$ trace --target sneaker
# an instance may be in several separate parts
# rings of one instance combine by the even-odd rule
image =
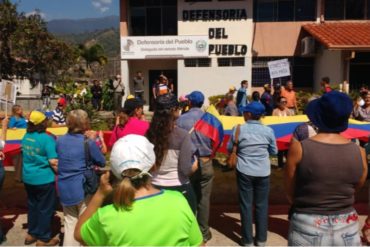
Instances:
[[[36,242],[37,240],[37,238],[29,234],[27,234],[27,235],[24,242],[25,245],[30,245]]]
[[[53,238],[49,240],[50,241],[45,242],[41,240],[37,240],[36,245],[37,246],[55,246],[59,244],[59,239]]]

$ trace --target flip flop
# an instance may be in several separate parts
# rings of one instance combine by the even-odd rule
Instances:
[[[363,227],[361,231],[362,231],[362,235],[364,243],[369,246],[370,244],[370,224],[367,223],[367,219],[366,219]]]

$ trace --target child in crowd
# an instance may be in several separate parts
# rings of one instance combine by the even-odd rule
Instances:
[[[23,110],[21,106],[19,105],[14,105],[12,108],[12,115],[9,120],[8,127],[9,128],[15,129],[18,128],[27,128],[27,122],[23,115]]]

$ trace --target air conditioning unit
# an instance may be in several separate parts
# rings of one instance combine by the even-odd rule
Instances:
[[[306,37],[301,40],[301,56],[307,57],[314,56],[315,56],[315,39],[312,37]]]

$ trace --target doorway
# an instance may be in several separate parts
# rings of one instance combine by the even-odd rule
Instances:
[[[155,84],[156,80],[158,80],[159,76],[163,74],[163,75],[167,77],[169,82],[169,85],[173,84],[173,94],[175,94],[177,98],[177,88],[178,90],[177,83],[177,70],[149,70],[149,110],[152,111],[153,109],[154,102],[153,91],[153,87]]]

